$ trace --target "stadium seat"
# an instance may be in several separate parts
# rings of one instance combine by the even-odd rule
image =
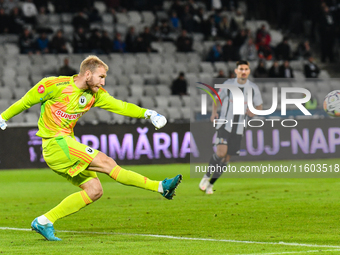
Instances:
[[[159,21],[160,20],[167,20],[168,18],[168,14],[164,11],[158,11],[157,10],[156,15]]]
[[[199,73],[200,82],[210,85],[212,85],[213,81],[213,73],[201,73],[200,75]]]
[[[43,71],[42,66],[38,65],[34,65],[29,68],[30,70],[31,77],[32,76],[37,76],[37,75],[41,76],[43,75]]]
[[[74,14],[68,13],[62,13],[61,16],[61,20],[63,24],[70,24],[72,23],[73,15]]]
[[[169,97],[161,95],[156,97],[155,96],[156,106],[156,107],[160,108],[164,108],[165,109],[169,107]]]
[[[188,70],[186,64],[182,63],[178,63],[174,64],[174,65],[176,72],[177,73],[184,72],[185,74]]]
[[[171,80],[169,75],[167,74],[160,74],[156,77],[158,78],[158,82],[161,84],[171,85],[172,84],[172,80]]]
[[[143,96],[143,87],[141,86],[134,86],[132,87],[131,88],[131,95],[132,97],[136,97],[139,98]]]
[[[136,53],[135,58],[136,56],[137,62],[137,63],[144,64],[149,63],[150,61],[150,60],[149,56],[145,53]]]
[[[125,54],[124,57],[124,64],[129,65],[135,65],[137,64],[137,60],[135,56],[131,54]]]
[[[13,78],[17,75],[16,70],[11,67],[4,67],[3,70],[3,76],[9,77],[15,79]]]
[[[17,66],[18,64],[18,59],[15,57],[10,57],[12,58],[7,58],[5,59],[5,63],[6,67],[12,68]]]
[[[19,99],[26,94],[27,90],[24,88],[15,88],[14,90],[13,88],[14,99],[18,100]]]
[[[96,117],[95,111],[96,111],[94,107],[93,109],[92,109],[84,114],[80,119],[80,121],[79,119],[80,124],[84,124],[84,123],[88,124],[92,124],[94,125],[98,124],[97,115]]]
[[[34,75],[30,77],[32,78],[31,79],[33,86],[35,85],[42,80],[43,76],[42,78],[42,75]]]
[[[176,61],[177,62],[186,63],[188,62],[188,58],[186,54],[187,53],[177,53],[179,52],[175,53]]]
[[[163,59],[163,63],[166,64],[174,64],[176,63],[176,59],[173,53],[165,53],[163,54],[162,55]]]
[[[117,19],[117,23],[124,24],[128,23],[129,21],[128,17],[126,13],[122,13],[118,12],[116,14]]]
[[[188,72],[191,73],[196,73],[196,74],[200,73],[200,69],[198,63],[192,62],[187,64]]]
[[[7,99],[5,100],[11,99],[13,98],[13,94],[12,90],[8,87],[0,87],[0,99]]]
[[[129,95],[129,91],[127,87],[125,86],[118,86],[114,88],[114,97],[121,100],[126,100],[126,99]]]
[[[125,121],[125,116],[117,114],[112,113],[112,118],[113,116],[112,121],[114,123],[123,124]]]
[[[164,52],[169,53],[174,53],[176,52],[176,48],[174,44],[170,42],[163,42],[163,44]]]
[[[18,55],[20,51],[18,46],[16,45],[18,44],[10,43],[5,43],[4,46],[5,51],[7,55]]]
[[[38,115],[36,113],[32,112],[27,112],[29,113],[23,113],[24,117],[24,121],[27,123],[32,124],[37,124],[37,123],[39,119]]]
[[[33,65],[37,65],[41,66],[45,64],[45,61],[42,55],[32,55],[30,56],[32,61]]]
[[[101,1],[95,1],[93,4],[95,9],[97,9],[99,13],[100,15],[101,13],[101,15],[105,13],[107,9],[105,2]]]
[[[171,95],[171,91],[169,86],[167,85],[157,85],[156,88],[158,95],[162,96],[167,97]]]
[[[61,22],[61,16],[59,14],[51,13],[47,15],[48,19],[48,25],[52,25],[57,24],[59,25]]]
[[[327,70],[321,70],[319,76],[319,78],[324,79],[329,79],[330,77],[330,76]]]
[[[149,68],[148,64],[136,64],[136,69],[137,73],[142,75],[144,74],[148,74],[150,72],[150,68]]]
[[[130,75],[131,84],[136,84],[143,85],[144,83],[144,78],[139,74],[134,74]]]
[[[159,64],[152,64],[154,63],[150,64],[150,68],[151,74],[157,75],[161,73],[162,71],[162,69],[159,62]]]
[[[182,107],[182,102],[179,96],[177,95],[172,95],[174,96],[169,96],[169,104],[172,108],[175,107],[179,108]]]
[[[40,116],[41,106],[40,104],[35,104],[37,105],[34,105],[30,108],[27,110],[30,112],[36,113],[39,117]]]
[[[157,84],[157,78],[155,74],[144,74],[143,76],[145,83],[146,84],[150,85],[154,85]]]
[[[126,102],[131,103],[138,105],[140,104],[140,100],[139,97],[128,97],[126,100]]]
[[[194,119],[194,115],[193,113],[194,111],[187,107],[183,107],[182,109],[181,107],[181,112],[182,118],[188,121],[192,121],[193,123]]]
[[[31,82],[28,77],[29,76],[19,76],[17,77],[17,81],[18,87],[20,87],[25,88],[27,92],[31,87]]]
[[[134,74],[136,73],[135,68],[135,66],[131,64],[125,64],[120,67],[122,68],[125,75],[129,75]]]
[[[150,11],[142,11],[141,13],[143,20],[143,22],[149,25],[150,26],[154,23],[155,19],[155,18],[154,14]]]
[[[176,70],[175,66],[170,63],[164,62],[166,63],[164,63],[161,65],[162,73],[166,74],[171,75],[175,72],[176,72]]]
[[[190,108],[191,106],[191,97],[189,96],[182,96],[182,100],[184,104],[184,107],[186,107]]]
[[[135,11],[129,11],[128,10],[127,15],[131,23],[136,24],[138,24],[142,22],[142,18],[139,12]]]
[[[101,123],[105,123],[110,124],[112,119],[112,115],[107,111],[103,109],[97,108],[97,111],[96,109],[95,113],[97,117],[97,120]]]
[[[156,88],[156,86],[145,86],[144,89],[144,95],[147,96],[152,97],[156,97],[157,93]]]
[[[215,62],[214,64],[216,72],[219,72],[219,70],[223,70],[224,74],[227,75],[228,75],[228,65],[224,62]]]
[[[180,108],[168,108],[166,109],[168,113],[169,119],[168,119],[170,123],[172,123],[176,121],[177,120],[181,119],[182,117]]]
[[[106,24],[111,25],[112,27],[113,22],[113,18],[112,14],[108,13],[104,13],[101,15],[103,23]]]
[[[7,109],[10,105],[10,104],[8,99],[0,99],[0,111],[2,112]]]
[[[214,72],[214,68],[210,62],[201,62],[200,65],[202,72],[211,74],[212,76]]]
[[[141,107],[149,109],[151,109],[155,108],[155,102],[153,98],[151,97],[144,96],[140,97],[140,99]]]
[[[163,62],[162,57],[160,54],[157,53],[153,53],[149,55],[150,61],[150,63],[154,65],[158,65],[162,63]]]
[[[23,123],[25,121],[24,114],[19,114],[15,116],[9,120],[9,123]]]

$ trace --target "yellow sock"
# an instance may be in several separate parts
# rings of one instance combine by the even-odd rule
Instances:
[[[110,174],[111,177],[115,180],[123,184],[128,185],[134,186],[158,192],[159,182],[160,181],[155,181],[148,179],[148,178],[141,175],[132,171],[126,170],[117,165],[118,166],[114,167]]]
[[[93,202],[84,190],[83,191],[72,194],[64,199],[62,202],[45,214],[43,215],[48,219],[53,223],[57,220],[80,210],[80,209]]]

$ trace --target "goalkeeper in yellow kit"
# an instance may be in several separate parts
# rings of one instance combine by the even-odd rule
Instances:
[[[130,185],[161,193],[166,199],[172,199],[176,188],[182,179],[181,175],[162,181],[154,181],[134,172],[123,169],[111,158],[101,152],[76,141],[74,137],[73,129],[78,119],[92,107],[99,107],[118,114],[135,118],[143,118],[150,119],[156,129],[162,128],[166,123],[165,117],[152,110],[144,109],[132,104],[118,100],[109,95],[102,87],[105,83],[106,74],[108,70],[108,66],[96,56],[89,56],[81,63],[79,75],[69,77],[65,76],[44,78],[30,90],[18,101],[0,114],[0,128],[4,130],[9,119],[36,104],[41,103],[41,112],[38,124],[39,129],[37,136],[42,137],[43,157],[50,168],[73,184],[80,187],[82,191],[70,195],[54,208],[33,220],[31,225],[32,229],[44,236],[48,241],[57,241],[62,240],[55,236],[53,224],[59,219],[76,212],[97,200],[102,196],[103,190],[96,172],[105,173],[115,180],[126,185]]]

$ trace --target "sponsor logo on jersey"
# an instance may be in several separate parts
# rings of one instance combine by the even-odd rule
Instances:
[[[88,147],[84,150],[89,154],[92,154],[96,151],[90,147]]]
[[[85,96],[81,96],[79,100],[79,104],[82,106],[86,105],[86,103],[87,101]]]
[[[56,115],[62,118],[70,120],[74,120],[77,119],[83,115],[85,113],[73,114],[68,114],[60,110],[57,110],[56,113]]]
[[[45,88],[44,85],[40,85],[38,88],[38,93],[42,94],[43,93],[45,92]]]
[[[57,83],[56,86],[66,85],[70,83],[68,82],[59,82],[61,83]]]

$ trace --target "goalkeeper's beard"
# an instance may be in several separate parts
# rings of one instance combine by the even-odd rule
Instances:
[[[98,92],[99,88],[96,89],[96,85],[94,85],[92,77],[89,81],[86,81],[86,84],[88,88],[89,89],[93,92],[95,93]]]

